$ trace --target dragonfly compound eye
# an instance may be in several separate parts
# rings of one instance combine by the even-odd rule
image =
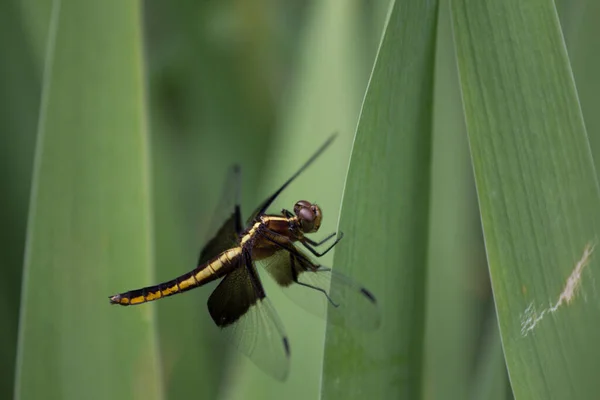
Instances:
[[[299,218],[299,213],[301,209],[306,208],[311,208],[312,206],[313,205],[309,202],[305,200],[299,200],[294,206],[294,212]]]
[[[304,202],[298,202],[294,208],[296,214],[302,229],[306,233],[316,232],[319,229],[321,221],[321,212],[319,207],[308,202],[302,201]]]

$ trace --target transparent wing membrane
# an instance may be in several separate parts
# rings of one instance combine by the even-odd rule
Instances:
[[[365,288],[343,274],[313,263],[309,258],[298,249],[294,247],[291,251],[282,248],[263,262],[265,269],[279,285],[285,288],[284,293],[300,306],[309,312],[323,318],[336,325],[344,327],[368,330],[376,329],[380,324],[380,313],[374,296]]]
[[[324,143],[310,158],[310,159],[301,166],[283,185],[257,207],[247,220],[247,224],[250,224],[256,220],[258,216],[264,214],[270,206],[276,199],[287,187],[291,183],[309,166],[320,156],[333,141],[337,137],[337,133],[333,133]]]
[[[290,351],[287,337],[283,326],[275,310],[265,295],[253,265],[248,259],[246,255],[237,269],[227,275],[211,295],[208,301],[208,307],[210,314],[217,326],[221,328],[223,333],[239,350],[250,358],[257,366],[270,375],[280,380],[284,380],[288,376]]]
[[[197,265],[201,265],[222,252],[232,247],[236,247],[236,242],[239,234],[243,228],[241,225],[242,221],[240,210],[241,169],[238,165],[234,165],[229,170],[227,179],[218,204],[209,224],[209,234],[215,234],[206,244],[201,251]]]

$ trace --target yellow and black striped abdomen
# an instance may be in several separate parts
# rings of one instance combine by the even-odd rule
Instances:
[[[200,286],[217,279],[223,276],[238,266],[241,255],[241,246],[227,250],[207,263],[197,267],[197,268],[170,281],[159,284],[138,289],[111,296],[109,297],[111,304],[117,304],[126,306],[140,304],[187,291]]]

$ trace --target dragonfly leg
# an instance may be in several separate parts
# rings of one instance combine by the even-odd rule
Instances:
[[[313,247],[322,244],[333,237],[334,234],[330,235],[322,241],[318,243],[311,240],[305,237],[301,240],[301,244],[314,255],[317,257],[321,257],[328,253],[343,237],[343,233],[340,232],[335,240],[327,249],[320,253]]]
[[[335,236],[336,236],[336,232],[333,232],[320,241],[317,242],[307,237],[304,238],[306,242],[312,246],[318,247],[325,243]],[[343,233],[340,232],[339,237],[340,235],[340,240],[343,236]]]
[[[327,299],[331,305],[337,308],[339,305],[334,302],[326,291],[322,288],[316,287],[306,283],[300,282],[298,278],[298,274],[296,269],[294,265],[295,264],[295,260],[294,255],[290,254],[291,265],[292,279],[299,285],[312,289],[316,290],[322,293]],[[311,272],[306,272],[309,273]]]

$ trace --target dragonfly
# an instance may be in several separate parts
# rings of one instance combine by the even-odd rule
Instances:
[[[288,337],[281,321],[264,290],[256,265],[260,264],[286,293],[295,288],[295,297],[290,294],[290,298],[308,310],[339,326],[370,330],[378,328],[380,321],[377,301],[373,293],[350,278],[315,261],[310,257],[321,258],[339,243],[344,234],[333,232],[317,242],[306,236],[319,230],[324,215],[317,204],[304,200],[296,201],[291,212],[284,208],[280,214],[267,214],[267,210],[282,192],[323,153],[335,138],[333,133],[292,176],[258,206],[244,225],[242,220],[239,196],[241,168],[235,165],[230,174],[237,188],[233,208],[215,235],[203,248],[195,269],[166,282],[109,296],[110,303],[125,306],[143,304],[187,291],[216,280],[222,279],[207,301],[209,313],[213,321],[237,348],[266,373],[282,381],[288,377],[291,353]],[[310,303],[311,295],[321,301],[320,307]]]

